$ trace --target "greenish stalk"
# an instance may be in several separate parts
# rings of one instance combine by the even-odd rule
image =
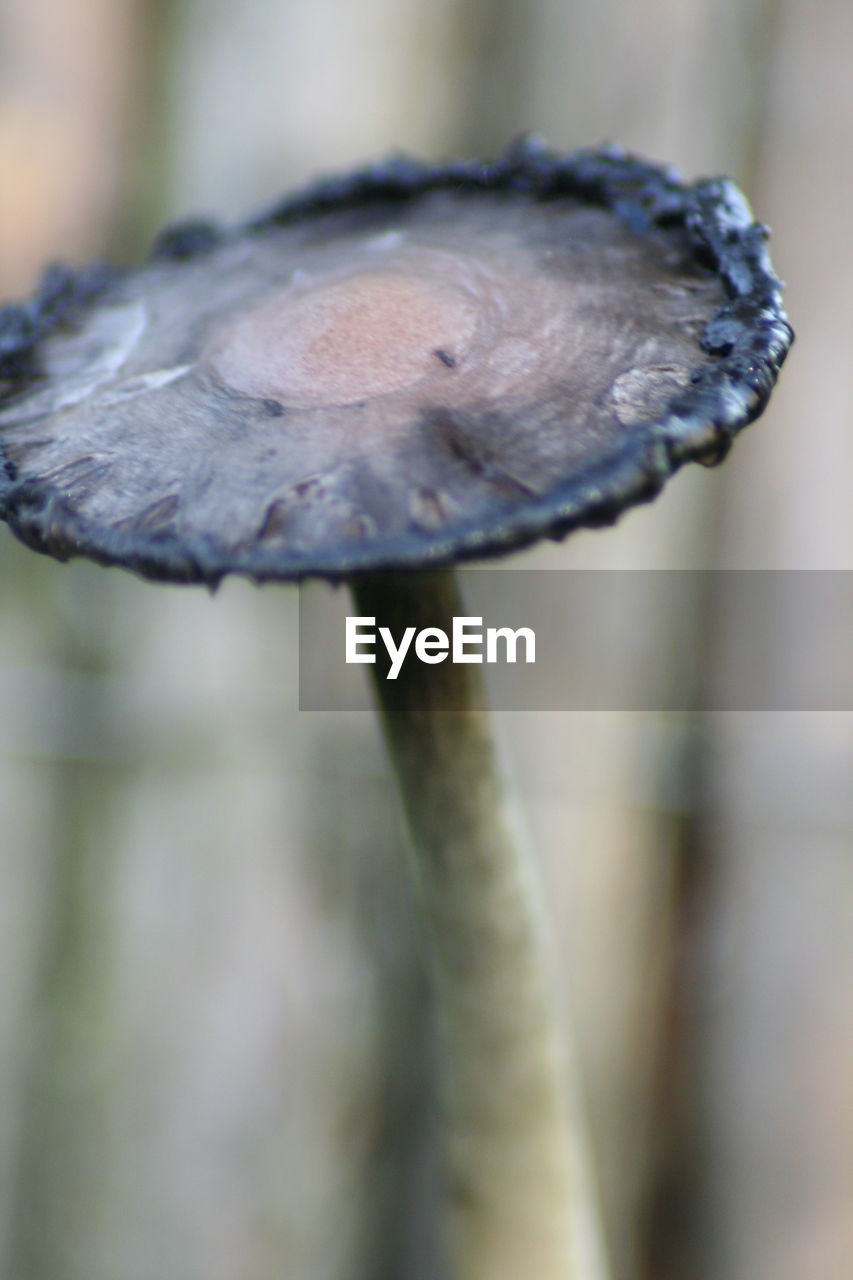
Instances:
[[[568,1074],[545,963],[544,931],[533,867],[519,836],[503,787],[479,665],[444,663],[427,668],[410,656],[395,681],[386,680],[379,665],[372,667],[388,750],[399,784],[413,853],[416,884],[430,942],[441,1050],[447,1235],[452,1280],[599,1280],[597,1234],[567,1103]],[[453,570],[362,575],[351,584],[357,611],[400,636],[406,626],[439,626],[450,635],[453,617],[466,614]]]

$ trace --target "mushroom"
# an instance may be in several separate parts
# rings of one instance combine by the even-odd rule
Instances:
[[[318,577],[350,583],[357,612],[392,627],[444,626],[464,611],[451,565],[464,558],[495,556],[580,526],[611,523],[627,506],[650,499],[682,462],[720,460],[737,431],[762,411],[792,338],[765,248],[766,233],[726,179],[682,185],[674,174],[611,148],[562,156],[525,137],[494,164],[460,162],[438,167],[399,158],[307,189],[240,228],[224,230],[200,221],[164,233],[143,267],[125,272],[49,270],[34,301],[0,311],[0,513],[23,542],[63,560],[78,554],[161,581],[215,584],[232,572],[261,581]],[[394,682],[375,666],[375,687],[410,834],[417,887],[430,936],[443,1054],[448,1249],[455,1280],[562,1280],[596,1274],[577,1238],[575,1171],[567,1140],[565,1074],[544,964],[534,878],[505,799],[477,667],[408,663]]]

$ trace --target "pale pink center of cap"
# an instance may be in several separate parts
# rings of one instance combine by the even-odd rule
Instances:
[[[346,404],[398,391],[432,375],[447,377],[472,345],[478,323],[479,301],[472,292],[448,282],[393,270],[374,270],[320,283],[289,286],[219,328],[203,360],[220,381],[237,392],[303,407]]]

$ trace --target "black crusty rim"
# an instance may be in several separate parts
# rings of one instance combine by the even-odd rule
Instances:
[[[315,576],[338,580],[360,571],[394,568],[425,568],[463,559],[498,555],[527,546],[545,534],[558,538],[578,527],[611,523],[629,506],[651,499],[685,461],[723,457],[736,433],[762,412],[793,338],[766,249],[767,229],[754,222],[745,199],[728,179],[702,180],[685,187],[671,169],[655,166],[612,146],[563,156],[546,148],[536,137],[524,137],[494,163],[463,161],[437,166],[398,156],[345,176],[315,183],[234,232],[201,221],[166,230],[155,244],[151,257],[178,262],[199,257],[233,236],[293,223],[317,214],[379,201],[404,202],[430,190],[514,191],[542,200],[570,196],[614,210],[635,231],[667,226],[684,228],[698,264],[720,276],[728,300],[705,328],[701,346],[718,361],[700,372],[692,386],[674,398],[665,417],[637,428],[603,461],[579,472],[544,496],[533,497],[481,524],[459,524],[452,533],[415,531],[365,544],[345,543],[320,556],[281,548],[252,547],[242,552],[224,551],[212,537],[181,538],[173,534],[144,535],[115,530],[78,514],[60,490],[41,481],[18,481],[0,446],[0,513],[18,537],[36,550],[63,560],[80,555],[107,565],[120,565],[152,580],[214,585],[231,572],[262,580],[295,580]],[[52,266],[33,301],[0,309],[0,374],[12,394],[27,383],[38,343],[67,317],[102,294],[116,274],[97,266],[78,273]]]

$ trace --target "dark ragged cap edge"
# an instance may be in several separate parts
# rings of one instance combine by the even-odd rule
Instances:
[[[116,274],[103,263],[95,263],[77,272],[60,264],[53,264],[45,270],[34,297],[22,303],[13,303],[0,307],[0,380],[8,380],[17,385],[23,384],[34,374],[33,359],[39,342],[61,324],[64,319],[100,294]]]
[[[325,555],[253,546],[242,552],[227,551],[213,538],[129,533],[104,526],[76,512],[62,492],[43,482],[16,480],[13,466],[0,455],[0,515],[26,545],[63,560],[82,555],[106,565],[120,565],[152,580],[214,585],[231,572],[262,580],[295,580],[315,576],[338,581],[360,571],[394,568],[423,568],[465,559],[500,555],[529,545],[545,535],[558,538],[579,527],[612,524],[624,509],[655,497],[669,476],[688,460],[713,461],[723,457],[736,434],[762,412],[793,339],[766,249],[767,229],[754,222],[741,192],[727,179],[705,180],[684,187],[672,170],[654,166],[613,147],[561,156],[526,136],[492,164],[464,161],[434,167],[402,156],[310,187],[239,228],[225,232],[206,222],[187,223],[162,233],[151,257],[181,261],[202,257],[224,241],[336,210],[383,202],[406,202],[429,190],[521,192],[543,201],[567,196],[613,210],[638,235],[654,227],[683,227],[698,264],[721,278],[727,299],[705,328],[701,345],[717,362],[699,372],[690,388],[675,397],[666,416],[635,428],[608,457],[542,496],[497,513],[485,523],[460,523],[451,533],[415,531],[365,544],[343,543]],[[38,343],[72,313],[102,292],[111,278],[99,267],[78,274],[52,267],[33,302],[0,310],[0,376],[11,380],[14,391],[29,380]]]

